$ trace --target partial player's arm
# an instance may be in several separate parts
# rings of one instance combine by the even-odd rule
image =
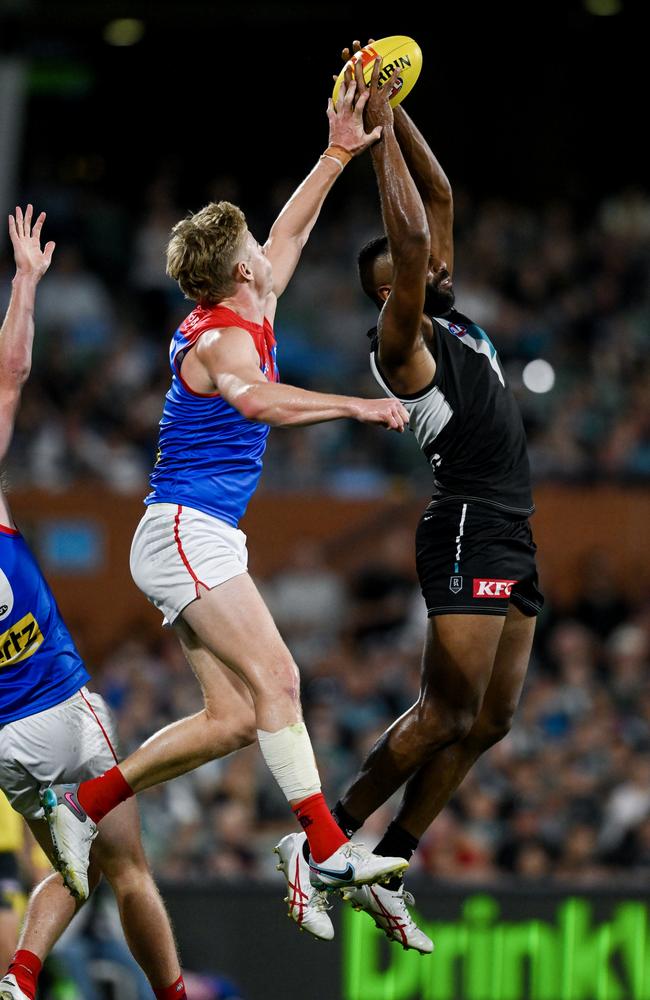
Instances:
[[[11,441],[15,417],[19,403],[21,391],[30,373],[34,330],[34,311],[36,287],[50,265],[55,244],[51,241],[41,251],[40,236],[46,213],[41,213],[32,227],[33,208],[29,204],[23,217],[21,207],[16,208],[16,215],[9,215],[9,232],[13,248],[16,267],[8,309],[0,330],[0,462],[4,459]]]
[[[234,327],[223,331],[209,331],[201,337],[195,349],[210,381],[223,398],[248,419],[274,426],[302,426],[343,418],[355,419],[361,422],[377,424],[402,433],[408,420],[408,413],[397,399],[366,399],[314,392],[281,383],[268,382],[260,369],[258,357],[250,334]]]
[[[328,149],[286,204],[272,227],[264,248],[266,255],[272,263],[274,284],[273,293],[277,297],[284,291],[293,273],[327,195],[346,163],[378,138],[381,130],[366,135],[363,124],[363,109],[368,96],[361,98],[355,104],[356,82],[350,74],[342,85],[335,105],[330,97],[327,112],[329,123],[329,140]]]
[[[393,110],[396,136],[402,150],[407,167],[422,197],[430,233],[431,254],[437,264],[444,260],[450,276],[453,272],[454,255],[453,232],[453,198],[451,185],[444,171],[429,145],[403,107],[401,104]],[[344,48],[341,55],[346,62],[350,59],[350,49]],[[352,47],[353,54],[361,48],[360,42],[355,40]]]
[[[382,214],[393,264],[391,291],[381,312],[378,325],[380,350],[380,360],[392,369],[420,367],[420,354],[424,364],[434,364],[429,353],[423,349],[421,330],[429,256],[429,231],[421,197],[407,167],[395,134],[392,112],[388,102],[387,90],[378,90],[378,80],[382,59],[377,59],[374,65],[369,98],[365,112],[368,127],[373,128],[379,122],[383,127],[382,139],[372,147],[372,158],[379,189]],[[360,62],[355,65],[358,89],[364,87]],[[424,381],[431,378],[431,371],[423,372]]]
[[[453,220],[454,216],[452,191],[450,183],[440,164],[428,144],[407,113],[401,105],[394,109],[395,132],[409,170],[422,197],[430,231],[431,253],[437,265],[444,260],[447,266],[447,270],[452,276],[454,263]]]

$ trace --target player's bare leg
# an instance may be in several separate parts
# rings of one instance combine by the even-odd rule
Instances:
[[[506,735],[520,698],[529,660],[536,618],[527,617],[511,604],[501,634],[490,678],[477,719],[465,738],[440,749],[408,781],[398,813],[375,850],[390,853],[394,850],[411,855],[417,846],[420,838],[451,797],[480,755]],[[433,943],[415,924],[407,908],[415,901],[400,882],[386,886],[351,888],[343,891],[344,898],[356,908],[366,911],[391,940],[424,953],[433,951]]]
[[[202,644],[187,622],[181,618],[175,623],[174,628],[187,659],[201,687],[204,700],[204,709],[195,715],[170,724],[155,734],[120,764],[120,771],[131,789],[135,793],[188,772],[207,762],[224,756],[255,742],[257,738],[253,700],[246,684],[216,656]]]
[[[141,843],[139,818],[135,800],[131,799],[115,809],[102,825],[93,847],[89,870],[89,888],[91,893],[103,873],[114,890],[126,939],[133,956],[143,970],[157,996],[175,995],[182,999],[185,995],[177,953],[169,919],[150,872]],[[22,952],[36,957],[40,966],[83,903],[72,898],[58,873],[52,873],[32,893],[18,947]],[[52,862],[56,862],[46,821],[30,821],[30,828]]]
[[[35,995],[41,966],[47,956],[82,904],[72,898],[64,884],[60,874],[54,872],[41,881],[30,896],[13,962],[9,967],[7,976],[0,983],[0,996],[16,1000],[30,1000]],[[53,864],[55,860],[48,826],[45,820],[30,820],[29,826],[37,841]],[[89,871],[89,881],[92,888],[98,883],[100,874],[95,863],[92,859]],[[2,971],[7,967],[8,960],[2,964]]]
[[[395,822],[417,839],[422,836],[459,786],[467,773],[482,754],[507,734],[520,698],[531,652],[536,619],[523,614],[511,603],[499,642],[490,680],[476,721],[465,738],[442,749],[408,781]]]
[[[69,888],[81,898],[87,896],[86,870],[90,849],[100,822],[117,804],[154,783],[187,771],[191,766],[224,755],[253,741],[253,726],[264,758],[300,822],[306,829],[310,847],[309,878],[312,887],[319,889],[371,883],[403,871],[408,863],[398,857],[373,855],[360,845],[351,845],[332,817],[324,799],[309,737],[302,721],[298,670],[249,574],[241,574],[210,590],[201,589],[199,598],[190,603],[181,615],[180,637],[207,696],[205,717],[194,718],[160,732],[132,757],[100,776],[77,786],[58,786],[46,790],[42,798],[62,873]],[[198,749],[189,737],[200,727],[202,741]],[[222,724],[205,728],[214,717]]]
[[[423,765],[444,748],[462,741],[470,732],[477,719],[490,678],[505,620],[504,616],[470,615],[440,615],[429,619],[423,660],[421,689],[418,701],[382,735],[371,751],[358,776],[341,801],[345,811],[360,825]]]
[[[310,741],[302,719],[299,671],[250,575],[242,574],[209,591],[203,591],[200,598],[189,605],[183,613],[183,618],[200,641],[244,682],[250,692],[254,707],[258,741],[265,760],[306,832],[310,848],[310,881],[315,888],[338,887],[345,881],[360,883],[373,882],[386,876],[390,867],[394,872],[405,867],[399,858],[386,858],[386,869],[376,870],[364,848],[350,846],[332,819],[325,803]]]
[[[119,909],[122,926],[132,955],[141,967],[155,991],[165,990],[179,981],[181,973],[170,921],[150,871],[141,842],[139,817],[135,800],[131,799],[117,807],[103,822],[93,848],[93,858],[112,887]],[[185,996],[179,988],[178,995]]]

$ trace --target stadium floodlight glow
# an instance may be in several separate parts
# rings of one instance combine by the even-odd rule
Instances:
[[[114,19],[106,25],[104,29],[103,36],[107,44],[120,47],[127,47],[137,44],[143,37],[145,30],[144,22],[138,19],[128,18]]]
[[[536,393],[545,393],[551,390],[555,383],[555,373],[553,368],[550,363],[542,359],[536,359],[526,364],[523,370],[522,377],[525,387],[530,391]]]

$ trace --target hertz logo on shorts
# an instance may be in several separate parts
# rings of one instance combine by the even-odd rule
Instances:
[[[13,665],[32,656],[43,642],[44,638],[37,622],[32,614],[29,613],[16,622],[6,631],[0,635],[0,669]]]

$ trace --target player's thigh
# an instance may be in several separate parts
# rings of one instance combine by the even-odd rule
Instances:
[[[525,614],[511,602],[496,652],[491,678],[484,699],[484,708],[494,716],[511,717],[518,704],[526,675],[533,643],[536,620],[535,616]]]
[[[248,574],[242,574],[210,590],[201,590],[201,596],[183,609],[182,616],[203,645],[245,682],[254,693],[272,685],[285,686],[290,676],[297,686],[297,674],[293,659],[282,638],[262,597]]]
[[[173,626],[186,658],[200,685],[208,714],[215,718],[223,717],[226,712],[230,717],[234,712],[244,719],[249,715],[254,722],[255,713],[253,701],[249,688],[240,677],[202,643],[194,631],[181,616]]]
[[[45,819],[28,819],[27,822],[29,828],[38,844],[41,848],[54,868],[56,863],[51,837],[48,824]]]
[[[445,614],[429,617],[422,667],[421,700],[435,699],[444,701],[450,708],[477,713],[490,680],[505,621],[502,615]]]

